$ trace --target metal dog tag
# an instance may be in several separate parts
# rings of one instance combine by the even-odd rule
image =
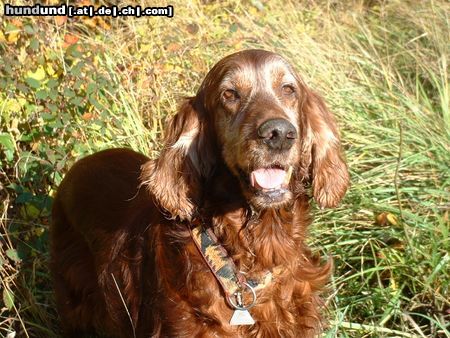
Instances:
[[[244,310],[236,309],[234,312],[230,321],[230,325],[253,325],[255,322],[248,310]]]

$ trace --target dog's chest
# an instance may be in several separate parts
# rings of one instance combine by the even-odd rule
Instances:
[[[194,248],[190,248],[189,252],[193,255],[190,259],[192,266],[192,270],[186,284],[186,294],[189,307],[195,309],[195,319],[202,327],[207,327],[212,337],[279,337],[280,332],[286,332],[286,337],[292,337],[297,324],[296,315],[301,312],[297,307],[295,300],[301,297],[300,293],[304,286],[299,286],[297,282],[280,273],[269,279],[264,272],[255,276],[248,276],[248,280],[257,280],[261,285],[255,289],[255,298],[250,290],[243,291],[242,300],[244,305],[255,303],[250,309],[239,312],[229,304],[223,289],[211,270]],[[253,319],[255,324],[249,325]]]

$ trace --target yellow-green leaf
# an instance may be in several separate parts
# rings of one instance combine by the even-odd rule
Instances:
[[[34,79],[38,81],[41,81],[45,79],[46,75],[44,68],[40,65],[36,70],[35,72],[29,71],[27,72],[26,77]]]
[[[12,260],[16,262],[20,262],[20,259],[16,250],[14,249],[9,249],[7,250],[6,251],[6,255]]]
[[[6,288],[3,291],[3,302],[5,306],[8,310],[11,310],[14,306],[14,293]]]

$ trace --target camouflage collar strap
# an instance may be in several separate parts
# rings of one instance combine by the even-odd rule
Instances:
[[[234,294],[243,288],[243,283],[247,281],[244,276],[238,271],[233,261],[223,246],[221,246],[212,230],[199,225],[191,230],[191,236],[199,251],[209,267],[228,297]]]
[[[224,247],[220,245],[212,229],[199,225],[190,230],[191,236],[197,248],[215,277],[223,289],[225,293],[228,302],[234,309],[247,309],[253,306],[256,300],[256,294],[255,290],[261,289],[268,285],[272,280],[272,272],[267,272],[260,280],[248,279],[238,270],[232,259],[228,254]],[[253,300],[250,305],[243,306],[241,297],[243,292],[249,290],[252,292]],[[236,301],[232,301],[234,297]]]

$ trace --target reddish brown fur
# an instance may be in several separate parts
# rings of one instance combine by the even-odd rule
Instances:
[[[305,243],[309,221],[309,199],[306,188],[311,183],[315,199],[321,207],[335,206],[344,195],[348,184],[348,172],[342,157],[335,121],[320,97],[310,91],[285,61],[275,54],[259,50],[252,50],[234,54],[220,61],[207,76],[196,96],[185,101],[167,129],[165,146],[158,159],[152,162],[144,156],[125,149],[107,150],[88,157],[75,164],[60,186],[55,199],[51,235],[52,270],[58,308],[65,333],[78,338],[82,333],[97,332],[113,337],[299,337],[312,337],[320,331],[321,324],[319,292],[328,279],[331,263],[320,265],[318,257],[312,255]],[[257,323],[251,326],[232,326],[228,324],[233,312],[225,300],[223,292],[190,237],[187,227],[198,221],[210,226],[233,259],[237,267],[251,277],[260,277],[272,270],[274,277],[272,282],[257,293],[257,304],[250,311]],[[240,175],[274,163],[292,166],[294,170],[288,192],[279,202],[271,204],[256,194],[246,184]],[[299,136],[291,150],[283,153],[268,153],[255,136],[255,128],[269,118],[283,118],[295,123]],[[240,94],[236,101],[231,93],[223,94],[231,85]],[[284,81],[291,81],[294,92],[281,87]]]

